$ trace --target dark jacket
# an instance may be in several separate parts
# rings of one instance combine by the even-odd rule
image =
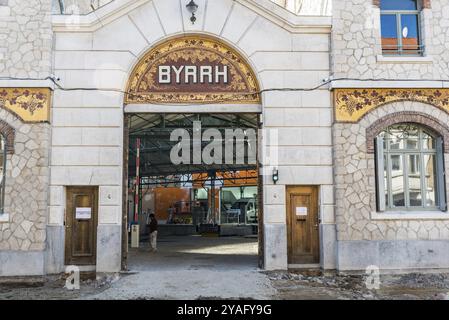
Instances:
[[[158,230],[158,223],[156,219],[154,218],[152,219],[150,219],[149,227],[150,233],[151,233]]]

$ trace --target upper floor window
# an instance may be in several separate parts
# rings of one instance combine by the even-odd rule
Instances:
[[[390,210],[434,210],[438,209],[445,211],[446,204],[445,199],[443,155],[443,146],[442,139],[426,128],[412,123],[402,123],[386,128],[376,139],[376,146],[378,193],[378,207],[379,211]]]
[[[381,14],[381,37],[382,51],[384,55],[422,55],[424,50],[421,39],[420,30],[420,16],[421,6],[418,0],[381,0],[380,4]]]
[[[5,191],[6,161],[7,155],[6,140],[3,135],[0,135],[0,215],[4,213],[4,205]]]

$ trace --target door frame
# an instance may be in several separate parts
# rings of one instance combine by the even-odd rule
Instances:
[[[76,265],[89,266],[95,266],[97,258],[97,247],[98,225],[99,199],[99,186],[66,186],[65,191],[65,205],[64,228],[64,265],[72,265],[69,260],[70,260],[69,253],[71,256],[71,239],[68,237],[67,226],[68,215],[73,215],[68,209],[73,209],[72,202],[69,207],[69,201],[72,201],[72,197],[69,197],[69,192],[76,193],[76,190],[91,190],[93,195],[93,211],[92,216],[94,220],[93,223],[94,224],[93,231],[93,249],[94,261],[92,264],[80,263],[76,263]]]
[[[125,110],[123,119],[124,123],[123,128],[123,151],[122,198],[122,227],[121,260],[121,268],[123,272],[128,270],[128,215],[128,176],[129,158],[128,151],[130,143],[129,142],[129,126],[130,116],[136,113],[130,112]],[[258,264],[259,268],[264,269],[265,257],[264,218],[264,194],[263,171],[263,166],[259,160],[261,141],[262,136],[257,131],[257,137],[258,145],[256,152],[258,179],[258,247]],[[191,113],[205,113],[203,112],[190,112],[186,110],[185,112],[175,112],[166,110],[166,106],[162,106],[162,110],[156,110],[159,112],[140,112],[143,113],[172,113],[176,114]],[[259,130],[263,128],[263,124],[261,121],[261,113],[258,109],[258,112],[248,112],[250,113],[258,113],[258,128]],[[239,107],[239,112],[206,112],[209,113],[248,113],[241,111],[241,105],[235,105]]]
[[[286,185],[286,212],[287,234],[287,264],[288,268],[299,268],[303,267],[306,268],[310,267],[313,268],[321,266],[321,234],[320,229],[321,225],[320,204],[320,185]],[[291,253],[292,249],[291,245],[292,227],[292,212],[290,212],[290,194],[295,193],[288,190],[298,189],[302,188],[310,188],[312,191],[312,201],[315,201],[316,208],[317,222],[318,226],[317,229],[316,241],[317,251],[317,263],[301,263],[299,264],[291,262]],[[305,194],[310,194],[310,192],[297,192],[298,195]]]

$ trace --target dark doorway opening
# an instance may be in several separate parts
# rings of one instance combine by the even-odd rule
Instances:
[[[261,266],[262,247],[260,242],[262,207],[261,182],[257,154],[259,114],[176,114],[143,113],[125,115],[125,140],[124,211],[123,269],[134,269],[150,267],[185,267],[200,265],[216,265],[217,267],[247,265]],[[156,254],[149,254],[149,214],[154,214],[158,222],[158,250]],[[133,227],[138,225],[138,231]]]

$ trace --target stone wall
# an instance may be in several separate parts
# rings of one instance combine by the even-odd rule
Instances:
[[[4,136],[8,130],[8,154],[6,162],[6,177],[4,213],[0,215],[0,275],[38,275],[44,273],[44,253],[46,249],[46,235],[48,208],[49,164],[49,154],[51,130],[49,123],[26,123],[7,110],[2,102],[0,110],[1,129]],[[0,86],[15,87],[40,87],[43,83],[37,80],[50,76],[52,67],[52,45],[51,0],[0,0],[0,77],[10,77],[14,79],[2,80]]]
[[[449,79],[449,53],[447,49],[447,43],[449,43],[449,0],[432,0],[430,7],[425,7],[422,12],[422,34],[425,47],[425,58],[411,59],[414,61],[395,61],[381,56],[380,15],[380,8],[371,0],[333,0],[332,65],[333,73],[336,78],[344,77],[369,79],[373,78],[404,79]]]
[[[396,113],[401,114],[396,117],[395,122],[406,121],[411,117],[407,114],[415,115],[415,119],[426,118],[446,126],[449,121],[449,114],[433,106],[416,102],[397,102],[380,107],[370,112],[357,124],[341,123],[334,124],[334,157],[335,161],[336,207],[337,233],[339,241],[351,240],[449,240],[449,214],[439,213],[439,217],[432,217],[432,213],[422,213],[419,218],[408,215],[401,217],[387,212],[381,213],[376,213],[376,202],[375,155],[367,150],[367,129],[379,123],[390,115]],[[449,152],[445,149],[445,166],[449,168]],[[445,132],[439,133],[444,136]],[[424,121],[424,125],[429,123]]]
[[[52,42],[51,9],[52,0],[0,0],[0,77],[42,78],[47,77],[51,72]]]
[[[37,251],[43,251],[46,247],[46,228],[48,200],[49,160],[48,148],[50,143],[49,138],[50,128],[48,124],[24,124],[21,120],[4,110],[0,108],[0,118],[12,128],[14,133],[14,150],[8,154],[6,166],[6,182],[4,211],[7,217],[6,222],[3,218],[0,227],[0,258],[4,258],[3,265],[0,269],[0,275],[16,274],[23,270],[16,270],[21,266],[8,255],[11,253]]]

